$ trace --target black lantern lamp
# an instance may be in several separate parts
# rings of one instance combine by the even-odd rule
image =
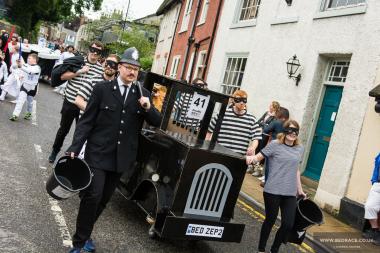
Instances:
[[[378,99],[377,97],[375,101],[377,102],[375,106],[375,112],[380,114],[380,97],[378,97]]]
[[[378,85],[370,91],[369,94],[370,97],[374,97],[375,99],[376,104],[375,105],[375,112],[380,114],[380,85]]]
[[[299,60],[298,60],[296,55],[293,56],[293,57],[288,60],[286,64],[287,64],[287,71],[289,75],[289,78],[294,78],[292,79],[296,80],[296,86],[298,86],[298,84],[301,79],[301,74],[295,75],[301,65],[300,64]]]
[[[291,6],[292,4],[292,0],[285,0],[288,6]]]

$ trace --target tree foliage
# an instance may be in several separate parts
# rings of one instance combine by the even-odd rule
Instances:
[[[129,47],[135,47],[139,51],[140,57],[140,61],[143,69],[150,69],[152,65],[153,61],[153,57],[155,50],[155,43],[149,39],[151,35],[157,33],[156,29],[148,25],[138,24],[131,22],[127,22],[124,29],[123,25],[125,21],[120,17],[107,16],[103,16],[98,20],[93,20],[89,26],[88,34],[92,34],[92,38],[89,38],[89,40],[96,39],[101,40],[105,30],[111,31],[118,38],[113,42],[105,45],[105,49],[110,53],[116,53],[120,55]]]
[[[103,0],[32,0],[14,0],[12,5],[10,9],[10,20],[21,27],[20,35],[26,35],[34,29],[40,20],[51,22],[59,22],[72,15],[78,15],[83,14],[84,10],[89,10],[91,9],[95,11],[99,10],[101,6]]]

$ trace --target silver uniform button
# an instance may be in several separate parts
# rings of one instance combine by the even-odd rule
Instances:
[[[121,120],[121,124],[124,124],[124,122],[125,121]]]
[[[119,144],[122,142],[118,141],[118,145]]]
[[[113,89],[116,90],[116,86],[115,85]]]
[[[106,106],[105,109],[108,109],[108,106]]]
[[[122,131],[121,131],[118,133],[122,134]]]
[[[122,110],[122,113],[125,113],[125,110]]]

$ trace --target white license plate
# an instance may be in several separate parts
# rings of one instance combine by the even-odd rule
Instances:
[[[186,231],[186,235],[196,236],[209,237],[218,238],[222,238],[224,227],[217,226],[213,226],[196,224],[189,224]]]

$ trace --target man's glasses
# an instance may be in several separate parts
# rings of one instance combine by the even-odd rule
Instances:
[[[298,128],[288,127],[289,128],[285,128],[284,131],[287,135],[294,134],[295,134],[297,137],[299,133],[299,129]]]
[[[237,103],[244,102],[242,103],[247,103],[247,98],[239,97],[235,98],[234,97],[234,102]]]
[[[96,53],[97,55],[101,55],[102,54],[102,50],[97,48],[93,47],[90,46],[89,48],[89,52],[92,53]]]
[[[201,88],[207,88],[207,84],[198,82],[194,83],[193,82],[193,86]]]
[[[128,65],[120,64],[128,70],[128,71],[132,72],[133,71],[137,72],[141,69],[138,67],[134,67],[130,65]]]
[[[105,66],[107,67],[107,66],[111,68],[112,69],[117,70],[118,67],[118,63],[115,62],[110,60],[106,60],[106,62]]]

